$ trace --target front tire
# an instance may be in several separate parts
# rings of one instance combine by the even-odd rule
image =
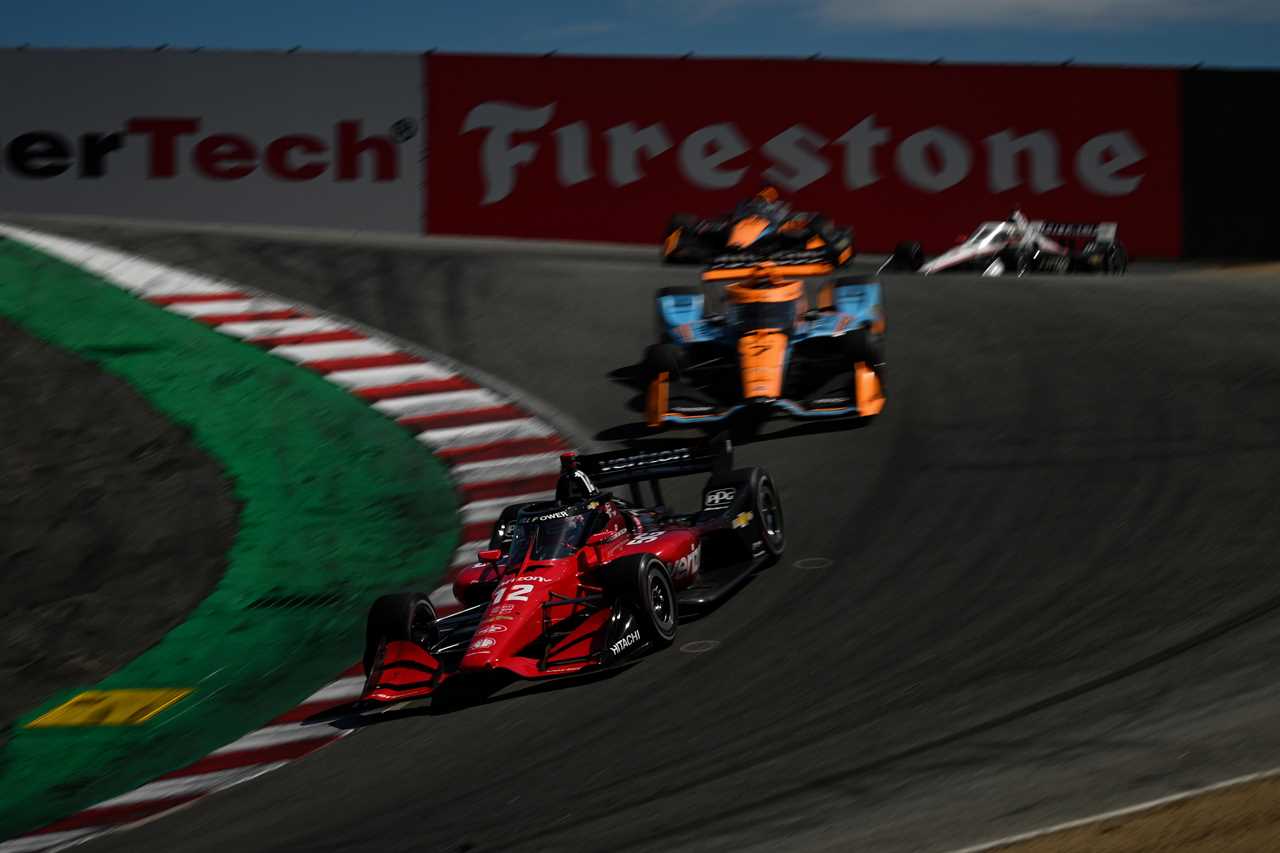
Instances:
[[[408,641],[416,643],[427,651],[438,641],[438,631],[435,612],[427,595],[421,592],[384,595],[376,600],[370,610],[367,621],[365,651],[362,659],[364,674],[368,677],[387,643],[395,641]]]
[[[676,635],[678,612],[674,589],[668,570],[662,562],[652,555],[640,555],[621,559],[609,565],[604,572],[605,580],[631,608],[635,615],[643,639],[660,648],[670,645]]]

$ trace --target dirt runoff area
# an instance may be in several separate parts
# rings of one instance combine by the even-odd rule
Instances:
[[[220,464],[193,445],[186,431],[162,417],[124,382],[69,354],[36,340],[0,317],[0,685],[0,744],[7,738],[15,720],[61,690],[94,683],[154,644],[206,597],[222,575],[236,529],[238,508]]]
[[[992,853],[1164,853],[1265,853],[1280,851],[1280,777],[1271,777],[1229,787],[1134,814],[1089,824],[1020,843],[991,848]]]

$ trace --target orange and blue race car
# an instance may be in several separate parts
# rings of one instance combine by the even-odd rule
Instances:
[[[881,285],[874,276],[841,276],[809,285],[795,274],[807,264],[785,266],[769,262],[745,268],[732,264],[711,266],[703,275],[703,287],[663,287],[656,295],[657,342],[646,350],[643,374],[646,382],[645,419],[648,427],[716,425],[733,419],[758,422],[777,412],[799,419],[865,418],[879,414],[885,405],[884,354],[886,324]]]
[[[676,214],[669,222],[663,243],[662,258],[666,263],[705,263],[734,259],[741,263],[776,259],[793,263],[803,259],[838,267],[848,262],[855,254],[853,229],[835,225],[829,218],[820,214],[794,211],[773,187],[766,187],[753,197],[740,203],[730,214],[705,219],[691,214]]]

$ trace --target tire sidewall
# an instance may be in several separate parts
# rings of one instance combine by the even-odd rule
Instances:
[[[421,592],[384,595],[376,600],[369,613],[366,629],[366,642],[362,662],[366,676],[382,647],[390,641],[412,641],[412,629],[415,613],[425,608],[430,617],[433,628],[437,617],[427,595]],[[429,639],[428,646],[434,641]]]
[[[760,540],[764,545],[768,557],[772,560],[777,560],[785,549],[786,540],[785,533],[785,519],[781,499],[768,474],[757,469],[757,477],[753,478],[753,500],[757,517],[757,528]],[[775,533],[771,536],[766,527],[766,502],[772,499],[773,511],[777,528]]]
[[[602,579],[607,587],[611,588],[619,605],[628,609],[634,618],[643,640],[660,647],[670,644],[674,636],[679,613],[670,574],[663,562],[651,553],[626,556],[606,566],[602,572]],[[650,577],[657,574],[669,601],[670,623],[658,624],[653,612],[653,595],[650,586]]]
[[[669,645],[675,637],[678,617],[674,589],[669,573],[663,563],[654,556],[640,561],[636,579],[636,606],[643,609],[637,616],[641,626],[641,630],[646,639],[658,645]],[[669,619],[665,622],[659,621],[654,612],[654,584],[660,585],[664,591]]]
[[[650,378],[655,378],[662,372],[668,373],[671,379],[679,379],[683,372],[684,362],[684,352],[679,346],[669,343],[661,343],[650,346],[646,351],[644,363]]]

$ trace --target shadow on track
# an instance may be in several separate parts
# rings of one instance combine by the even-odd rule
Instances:
[[[355,703],[339,706],[308,718],[303,724],[329,724],[338,729],[358,730],[406,719],[443,716],[486,704],[494,704],[558,691],[609,680],[643,662],[642,659],[583,674],[559,677],[543,681],[524,681],[513,676],[494,676],[452,680],[429,699],[412,700],[381,712],[374,712]]]
[[[869,425],[875,417],[853,417],[825,420],[796,421],[782,416],[761,415],[743,411],[727,419],[705,427],[694,426],[654,428],[641,421],[629,421],[602,429],[593,436],[597,441],[621,443],[626,446],[669,444],[676,445],[686,443],[678,438],[658,438],[661,434],[688,433],[704,438],[725,434],[738,446],[781,439],[858,430]],[[625,403],[628,410],[637,413],[644,413],[646,381],[643,362],[612,369],[605,375],[608,380],[637,392]]]

